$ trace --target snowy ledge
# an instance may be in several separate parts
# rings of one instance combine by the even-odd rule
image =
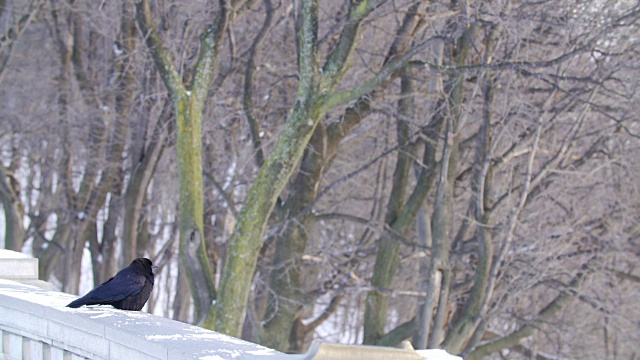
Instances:
[[[77,297],[65,293],[50,291],[8,280],[0,280],[0,330],[2,337],[0,344],[0,358],[21,359],[83,359],[195,359],[212,360],[235,359],[276,359],[286,355],[259,345],[183,323],[141,312],[120,311],[109,306],[99,306],[71,309],[64,306]]]

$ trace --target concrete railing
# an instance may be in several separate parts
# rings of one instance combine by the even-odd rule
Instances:
[[[143,359],[193,359],[214,360],[235,359],[287,360],[334,359],[397,359],[432,360],[446,358],[442,352],[415,351],[409,347],[404,349],[314,343],[307,354],[297,355],[287,355],[259,345],[194,326],[142,312],[123,311],[107,306],[85,307],[73,309],[65,307],[75,296],[51,290],[51,284],[37,280],[37,259],[30,258],[25,255],[0,249],[0,359],[52,360],[99,359],[134,360]]]

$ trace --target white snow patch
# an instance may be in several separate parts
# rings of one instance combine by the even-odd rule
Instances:
[[[241,344],[252,344],[248,342],[237,338],[222,334],[214,332],[200,327],[190,326],[188,329],[194,332],[194,334],[188,334],[186,335],[191,336],[196,339],[213,339],[228,342],[226,343]]]
[[[237,350],[223,349],[218,349],[214,352],[225,354],[227,354],[229,355],[224,357],[226,358],[234,358],[239,357],[243,355],[243,352]],[[214,354],[215,355],[204,355],[205,357],[208,356],[219,356]],[[204,357],[200,357],[201,360]]]
[[[94,315],[96,316],[91,316],[92,319],[100,318],[104,318],[113,316],[113,314],[107,313],[101,313],[103,314]]]
[[[28,255],[24,254],[20,252],[3,249],[0,249],[0,258],[10,258],[14,259],[19,258],[19,259],[28,258]]]
[[[0,288],[0,293],[19,299],[38,304],[51,307],[63,307],[77,297],[68,294],[55,292],[44,291],[34,286],[29,285],[19,284],[21,288]],[[19,283],[8,280],[0,279],[0,284],[5,285],[15,285]]]
[[[175,341],[192,340],[213,340],[222,341],[227,343],[238,344],[248,344],[245,341],[231,337],[222,334],[206,331],[208,332],[194,333],[179,334],[161,335],[147,335],[144,337],[148,340],[158,341],[167,340]]]
[[[462,360],[462,358],[458,356],[452,355],[441,349],[431,349],[427,350],[416,350],[417,353],[423,357],[428,360]]]
[[[244,351],[246,354],[257,355],[270,355],[277,354],[277,351],[276,351],[272,349],[264,348],[266,349]]]
[[[147,335],[144,337],[148,340],[156,341],[165,340],[188,340],[185,335],[177,334],[173,334],[171,335]]]

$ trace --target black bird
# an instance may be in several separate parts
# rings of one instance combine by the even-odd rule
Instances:
[[[119,271],[115,276],[92,290],[84,296],[68,304],[67,307],[73,308],[77,308],[83,305],[111,305],[117,309],[138,311],[142,309],[149,297],[154,285],[154,275],[151,269],[157,267],[152,265],[151,259],[143,258],[138,258],[133,261],[130,266]]]

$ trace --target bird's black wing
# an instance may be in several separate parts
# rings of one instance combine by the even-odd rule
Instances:
[[[138,294],[144,289],[146,278],[132,271],[125,271],[118,274],[104,283],[92,290],[84,296],[66,306],[76,308],[85,305],[96,305],[101,304],[108,305]]]

